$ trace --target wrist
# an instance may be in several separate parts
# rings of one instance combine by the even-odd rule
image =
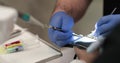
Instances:
[[[70,11],[72,10],[68,10],[62,9],[58,7],[59,8],[56,8],[52,14],[52,16],[56,13],[61,12],[65,12],[65,13],[73,18],[75,23],[80,19],[77,19],[75,15]]]
[[[61,9],[57,9],[51,14],[53,15],[58,12],[67,12],[65,10]]]

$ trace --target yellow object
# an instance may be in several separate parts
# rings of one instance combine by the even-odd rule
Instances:
[[[0,54],[6,54],[7,52],[4,47],[0,46]]]

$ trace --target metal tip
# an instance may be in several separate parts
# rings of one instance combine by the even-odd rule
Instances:
[[[115,12],[117,8],[115,7],[111,13],[111,15]]]

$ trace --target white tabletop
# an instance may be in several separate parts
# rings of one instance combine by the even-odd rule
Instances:
[[[2,58],[1,63],[34,63],[44,61],[49,58],[54,57],[58,55],[59,55],[60,57],[61,53],[53,49],[44,43],[42,42],[45,40],[40,39],[42,40],[38,40],[38,36],[36,36],[29,32],[24,30],[22,30],[22,34],[18,36],[7,41],[6,43],[18,40],[22,41],[22,42],[24,45],[25,50],[24,51],[7,54],[4,54],[0,55],[1,60]],[[18,26],[17,28],[19,28]]]

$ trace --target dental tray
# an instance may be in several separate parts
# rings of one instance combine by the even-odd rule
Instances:
[[[61,52],[57,50],[50,46],[50,44],[40,38],[38,37],[40,36],[35,35],[28,31],[23,29],[24,28],[18,27],[20,26],[15,25],[15,29],[20,29],[22,31],[20,35],[13,38],[12,38],[1,45],[2,46],[6,44],[10,44],[12,42],[19,40],[22,42],[23,46],[23,50],[17,51],[17,52],[15,51],[10,53],[0,54],[0,63],[44,63],[53,59],[60,57],[62,54]]]

